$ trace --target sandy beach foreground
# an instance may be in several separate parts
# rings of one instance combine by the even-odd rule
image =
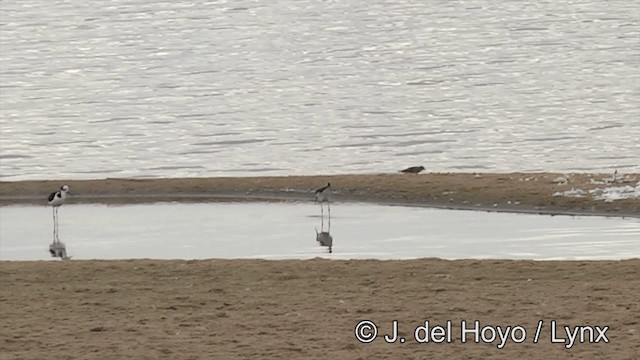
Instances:
[[[608,186],[605,181],[611,178],[611,174],[565,174],[543,173],[473,174],[465,173],[427,173],[418,175],[410,174],[376,174],[321,176],[257,177],[143,179],[64,180],[0,182],[0,204],[26,203],[43,204],[48,193],[56,189],[64,183],[70,185],[73,196],[68,203],[123,203],[169,201],[267,200],[289,200],[310,201],[314,189],[331,182],[336,201],[355,201],[413,205],[446,208],[554,214],[580,214],[640,217],[640,199],[626,199],[609,202],[594,199],[589,193],[582,197],[553,196],[553,194],[574,188],[585,191]],[[624,181],[616,186],[634,185],[640,178],[640,174],[627,174]],[[567,179],[566,183],[556,181],[560,178]]]
[[[506,359],[640,359],[640,260],[611,261],[549,262],[486,260],[447,261],[435,259],[399,261],[338,261],[314,259],[294,261],[232,260],[176,261],[137,260],[125,261],[0,262],[1,292],[0,353],[3,359],[224,359],[247,358],[274,359],[423,359],[427,358]],[[378,338],[367,344],[358,343],[354,329],[361,320],[369,320],[379,326]],[[433,333],[429,343],[417,343],[414,337],[416,327],[423,325],[428,319],[430,328],[444,326]],[[475,319],[483,330],[477,344],[471,329],[462,343],[462,328],[473,329]],[[498,335],[492,339],[498,325],[504,331],[511,325],[514,331],[503,345]],[[398,320],[398,341],[386,344],[384,334],[393,336],[392,320]],[[569,336],[576,328],[579,335],[571,345]],[[540,319],[542,323],[537,344],[534,339]],[[424,329],[416,335],[424,341]],[[433,343],[442,338],[444,343]]]

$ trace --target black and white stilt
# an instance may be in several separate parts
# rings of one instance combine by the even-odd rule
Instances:
[[[48,204],[52,206],[54,228],[53,226],[53,242],[50,246],[50,252],[52,257],[59,257],[63,259],[68,259],[66,252],[66,248],[64,244],[60,242],[59,238],[58,229],[58,210],[60,206],[64,204],[69,193],[69,186],[63,185],[59,190],[50,194],[48,198]]]
[[[321,206],[321,216],[324,216],[323,211],[323,203],[326,202],[328,208],[329,216],[330,218],[330,197],[332,193],[331,185],[329,182],[327,185],[323,187],[316,190],[315,193],[315,201],[313,202],[319,202]]]
[[[316,228],[316,241],[322,246],[328,247],[330,253],[332,253],[333,238],[330,233],[331,222],[330,199],[332,192],[331,185],[329,182],[326,186],[320,188],[315,191],[315,198],[314,202],[318,203],[319,201],[321,208],[321,230],[319,233]],[[325,232],[324,225],[324,216],[323,203],[325,202],[327,203],[328,211],[328,228]]]

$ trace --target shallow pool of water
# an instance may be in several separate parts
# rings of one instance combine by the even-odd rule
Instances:
[[[397,259],[436,257],[448,259],[472,258],[543,259],[616,259],[640,257],[640,219],[552,216],[430,209],[426,208],[361,204],[333,204],[330,225],[327,216],[322,220],[319,206],[305,203],[156,203],[152,204],[120,205],[68,204],[59,209],[60,240],[66,244],[68,254],[75,259],[118,259],[141,258],[174,259],[235,258],[301,259],[319,256],[340,259],[362,258]],[[37,260],[51,259],[47,249],[52,241],[53,221],[51,207],[14,205],[0,207],[0,260]],[[316,241],[316,231],[329,231],[333,239],[332,253]]]

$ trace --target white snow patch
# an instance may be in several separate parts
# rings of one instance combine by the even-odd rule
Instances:
[[[628,185],[624,186],[601,188],[597,188],[589,191],[593,198],[597,200],[603,200],[606,202],[611,202],[616,200],[625,199],[629,199],[640,198],[640,182],[638,182],[635,187],[635,188]]]
[[[553,196],[557,196],[574,197],[582,197],[588,193],[584,191],[585,190],[572,188],[573,189],[554,193]]]
[[[582,197],[589,194],[596,200],[603,200],[606,202],[612,202],[616,200],[627,199],[636,199],[640,198],[640,181],[638,181],[634,187],[627,185],[610,187],[598,188],[588,191],[588,193],[581,189],[577,189],[573,188],[570,190],[554,193],[553,196],[578,197]]]

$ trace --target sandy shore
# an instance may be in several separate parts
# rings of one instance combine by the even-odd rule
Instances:
[[[375,358],[560,359],[573,358],[640,359],[640,260],[608,261],[547,261],[465,260],[347,261],[314,259],[303,261],[226,260],[181,261],[137,260],[119,261],[0,261],[0,358],[4,359],[209,359],[366,359]],[[437,207],[560,214],[597,214],[640,217],[640,199],[600,202],[587,197],[577,198],[553,197],[553,193],[574,187],[586,190],[604,186],[593,183],[609,176],[602,174],[572,174],[565,186],[552,182],[564,174],[514,174],[433,174],[415,175],[393,174],[325,176],[129,180],[125,179],[0,182],[0,204],[30,203],[44,205],[47,193],[65,183],[71,186],[74,203],[131,203],[135,202],[249,200],[310,201],[313,189],[330,182],[337,193],[334,200],[406,204]],[[462,343],[462,319],[470,329],[476,319],[483,326],[520,326],[515,338],[525,336],[521,344],[510,340],[499,350],[499,337],[490,344],[474,343],[471,332]],[[451,343],[416,343],[413,331],[427,319],[432,327],[451,321]],[[380,327],[377,339],[367,344],[358,343],[354,332],[357,322],[370,319]],[[552,320],[556,320],[556,341],[569,341],[564,326],[586,325],[575,344],[552,343]],[[384,334],[392,334],[392,320],[399,320],[399,334],[406,342],[385,343]],[[538,342],[534,343],[537,323],[543,321]],[[629,174],[629,181],[640,178],[639,174]],[[483,333],[490,338],[490,328]]]
[[[601,180],[611,178],[611,174],[565,174],[543,173],[475,174],[459,173],[428,173],[419,175],[407,174],[385,174],[316,176],[217,178],[194,178],[135,180],[129,179],[32,181],[0,182],[0,204],[23,203],[45,203],[46,195],[64,183],[70,185],[73,196],[69,202],[84,203],[90,202],[117,203],[168,201],[217,201],[226,199],[245,200],[295,200],[306,201],[312,198],[312,191],[330,181],[335,192],[335,201],[354,201],[405,204],[445,208],[544,213],[549,214],[589,214],[623,216],[640,216],[640,199],[630,199],[607,202],[592,199],[590,195],[579,198],[552,196],[556,192],[579,188],[585,191],[605,186]],[[640,178],[640,174],[626,174],[626,184],[633,186]],[[553,181],[559,177],[567,178],[568,183],[560,185]]]
[[[136,260],[132,261],[0,262],[1,291],[0,352],[2,359],[232,359],[239,358],[282,359],[423,359],[427,358],[506,359],[640,359],[640,260],[583,262],[483,261],[464,260],[450,261],[431,259],[403,261],[338,261],[315,259],[302,261],[227,260],[179,261]],[[527,332],[523,343],[508,342],[499,350],[499,339],[490,344],[474,343],[472,333],[461,343],[461,320],[472,324],[477,319],[481,326],[520,326]],[[451,343],[415,343],[414,329],[426,320],[433,326],[452,322]],[[557,321],[556,339],[567,339],[564,326],[588,325],[583,338],[598,343],[577,342],[569,349],[563,343],[552,343],[551,320]],[[358,343],[353,330],[360,320],[371,320],[379,326],[378,338],[370,344]],[[399,320],[399,335],[407,341],[387,344],[382,337],[392,333],[392,320]],[[543,321],[538,344],[534,340],[539,319]],[[598,334],[608,326],[605,335],[608,343]],[[520,329],[515,338],[523,337]]]

